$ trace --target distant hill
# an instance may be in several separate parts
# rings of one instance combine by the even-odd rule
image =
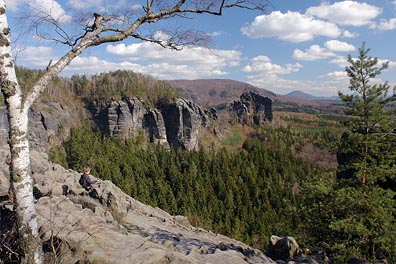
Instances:
[[[315,100],[318,98],[314,96],[304,92],[297,90],[295,91],[293,91],[285,95],[286,96],[299,99],[311,100]]]
[[[317,113],[340,113],[340,108],[337,101],[331,98],[321,98],[299,92],[288,96],[277,94],[268,90],[256,87],[250,84],[229,79],[199,79],[197,80],[167,80],[166,82],[168,83],[176,89],[181,97],[193,101],[204,108],[215,107],[219,110],[224,109],[228,109],[230,103],[231,103],[235,100],[239,100],[241,94],[245,92],[252,91],[256,92],[261,95],[273,98],[275,111],[292,112]]]
[[[293,98],[306,100],[319,101],[327,102],[331,101],[335,101],[339,100],[339,98],[338,96],[326,97],[322,97],[314,96],[310,94],[297,90],[295,91],[293,91],[285,95],[285,96]]]
[[[228,79],[199,79],[197,80],[172,80],[166,81],[175,88],[176,88],[181,97],[191,100],[200,105],[208,107],[209,106],[217,106],[222,104],[231,102],[238,99],[243,92],[253,91],[265,96],[276,98],[276,94],[270,91],[256,87],[250,84]]]

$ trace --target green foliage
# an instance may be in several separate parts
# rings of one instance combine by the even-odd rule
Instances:
[[[95,75],[88,79],[85,75],[72,75],[71,80],[76,94],[89,101],[93,100],[107,102],[111,100],[111,99],[118,100],[125,98],[129,98],[136,96],[146,101],[148,105],[156,106],[159,104],[173,100],[179,97],[175,89],[165,82],[156,80],[149,76],[145,76],[131,71],[117,70],[117,71]]]
[[[93,174],[101,178],[111,180],[128,194],[145,203],[159,207],[173,214],[187,215],[192,224],[245,241],[263,249],[267,246],[267,238],[273,234],[289,234],[298,236],[296,231],[298,226],[297,205],[300,198],[297,190],[300,182],[314,177],[314,173],[319,173],[318,169],[293,156],[289,146],[291,136],[288,129],[264,129],[245,141],[242,148],[231,153],[225,149],[215,150],[202,150],[189,152],[181,151],[177,152],[166,150],[159,146],[143,149],[132,140],[125,141],[118,138],[105,138],[90,131],[85,125],[82,129],[72,129],[70,138],[65,145],[69,167],[79,171],[84,164],[90,164]]]
[[[394,151],[396,138],[394,134],[394,110],[393,103],[396,98],[387,94],[390,88],[388,84],[369,84],[387,67],[387,63],[377,67],[378,60],[368,56],[369,49],[365,49],[364,44],[359,50],[359,57],[355,60],[349,55],[348,60],[351,65],[345,69],[350,79],[350,89],[352,93],[348,95],[340,93],[340,97],[349,107],[346,113],[353,117],[346,123],[348,130],[344,135],[339,148],[339,156],[342,162],[339,167],[339,183],[336,187],[333,198],[335,204],[331,206],[334,215],[330,222],[330,228],[334,233],[334,246],[337,252],[336,257],[341,261],[352,253],[367,259],[373,259],[381,255],[386,256],[389,261],[396,261],[396,247],[393,240],[396,236],[395,225],[396,208],[395,204],[396,192],[382,183],[387,180],[395,182],[395,156]]]

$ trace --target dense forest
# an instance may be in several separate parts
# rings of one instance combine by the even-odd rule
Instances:
[[[390,88],[387,83],[371,85],[369,81],[381,73],[388,64],[378,65],[377,59],[369,57],[363,44],[358,59],[348,58],[351,65],[346,71],[349,77],[351,94],[339,94],[346,110],[344,116],[306,114],[276,113],[275,124],[247,129],[230,123],[224,128],[233,133],[220,140],[220,146],[207,144],[198,151],[176,151],[144,143],[144,137],[129,139],[109,138],[92,131],[87,120],[81,127],[71,129],[69,136],[63,145],[56,146],[49,151],[51,159],[79,172],[84,165],[89,165],[96,177],[112,181],[126,193],[147,204],[159,207],[173,214],[187,215],[193,225],[233,237],[260,249],[266,249],[270,234],[295,236],[301,246],[310,248],[323,247],[335,263],[345,263],[347,258],[353,255],[371,261],[386,259],[390,263],[396,262],[396,224],[395,133],[395,96],[387,93]],[[174,89],[166,84],[141,75],[124,71],[88,77],[82,76],[55,79],[54,89],[50,87],[46,93],[67,92],[77,99],[107,100],[132,96],[140,96],[154,106],[164,100],[172,100],[178,96]],[[324,152],[337,154],[338,163],[333,166],[316,163],[312,157]],[[28,69],[21,69],[20,74],[26,73]]]

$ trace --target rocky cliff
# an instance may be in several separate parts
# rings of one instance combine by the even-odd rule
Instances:
[[[240,97],[240,100],[237,100],[232,103],[229,108],[232,115],[236,118],[238,122],[248,125],[261,125],[265,123],[272,122],[273,118],[273,101],[271,98],[262,96],[255,92],[250,92],[243,93]]]
[[[108,105],[91,103],[86,106],[91,115],[91,119],[93,122],[93,127],[98,129],[103,133],[110,136],[120,136],[124,138],[135,137],[140,133],[144,132],[150,140],[150,142],[157,143],[177,149],[193,150],[198,148],[198,137],[200,128],[207,126],[209,119],[202,109],[197,105],[189,101],[182,99],[178,99],[174,102],[163,104],[160,109],[150,108],[142,101],[136,97],[125,101],[111,101]]]
[[[75,108],[68,107],[53,101],[47,101],[30,109],[29,114],[29,135],[30,147],[41,150],[47,150],[51,140],[59,140],[56,138],[65,135],[59,135],[64,132],[81,120],[81,111]],[[0,139],[2,142],[6,142],[8,138],[8,122],[6,108],[1,106],[0,111]]]

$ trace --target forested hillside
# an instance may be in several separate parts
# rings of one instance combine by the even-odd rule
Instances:
[[[114,182],[128,194],[145,203],[159,207],[173,214],[186,215],[193,224],[240,240],[260,249],[266,249],[270,234],[295,236],[303,248],[323,247],[335,263],[344,263],[349,256],[355,255],[363,259],[396,261],[395,199],[394,156],[394,134],[392,98],[384,94],[389,87],[385,86],[367,91],[369,101],[358,101],[360,97],[340,95],[346,104],[336,112],[341,114],[346,106],[348,115],[309,113],[295,113],[293,104],[293,112],[275,112],[273,123],[258,127],[235,124],[222,124],[222,133],[205,137],[205,144],[197,151],[168,150],[160,146],[147,144],[143,136],[124,140],[117,137],[110,138],[92,131],[88,121],[71,130],[67,139],[62,145],[53,146],[49,154],[52,160],[75,170],[80,170],[85,165],[91,166],[93,175]],[[179,97],[170,85],[125,70],[91,77],[81,76],[56,79],[47,92],[52,96],[58,93],[60,102],[66,93],[77,104],[87,100],[97,100],[105,102],[113,98],[120,99],[131,96],[139,96],[154,106]],[[41,72],[21,69],[19,73],[27,76],[26,83]],[[334,158],[337,152],[338,162]]]

